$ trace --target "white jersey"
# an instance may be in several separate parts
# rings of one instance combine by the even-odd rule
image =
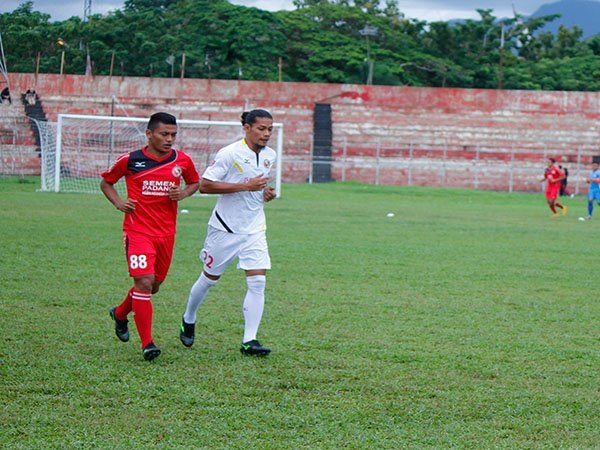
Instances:
[[[261,174],[267,179],[276,160],[276,152],[268,147],[262,148],[258,154],[251,150],[243,139],[219,150],[213,162],[203,173],[202,178],[212,181],[232,183],[242,183]],[[208,224],[220,230],[237,234],[252,234],[266,230],[266,223],[263,206],[264,206],[263,191],[248,191],[224,194],[220,194],[210,218]]]

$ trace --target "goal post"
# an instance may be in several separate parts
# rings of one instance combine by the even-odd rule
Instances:
[[[100,192],[99,187],[100,173],[111,167],[119,155],[141,148],[147,144],[145,132],[149,118],[83,115],[73,114],[59,114],[55,130],[55,139],[46,139],[42,146],[42,191],[94,193]],[[243,137],[244,133],[240,122],[177,119],[178,133],[174,148],[179,149],[190,155],[200,174],[210,164],[219,149]],[[277,195],[281,197],[283,142],[283,123],[273,123],[274,131],[268,145],[276,150],[277,160],[273,182]],[[124,194],[124,183],[119,182],[114,186]],[[45,134],[52,134],[52,127],[46,126]]]

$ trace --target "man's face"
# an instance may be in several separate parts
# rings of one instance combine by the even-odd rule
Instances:
[[[271,136],[273,129],[273,123],[272,119],[266,118],[257,118],[253,124],[245,124],[244,127],[246,134],[246,141],[249,147],[253,150],[258,150],[258,149],[266,146]]]
[[[146,129],[146,134],[148,141],[148,148],[160,154],[167,154],[171,149],[175,141],[177,133],[177,126],[168,124],[159,123],[157,127],[153,130]]]
[[[597,171],[599,167],[599,164],[597,163],[592,163],[592,169],[593,171]]]
[[[549,168],[553,166],[554,164],[554,162],[552,160],[548,159],[548,166]]]

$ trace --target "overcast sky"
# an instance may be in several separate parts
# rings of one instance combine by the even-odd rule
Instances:
[[[399,0],[400,9],[407,17],[416,18],[430,22],[458,18],[480,18],[475,9],[493,9],[495,17],[501,17],[512,16],[512,2],[505,0],[448,0],[444,1],[430,0],[413,1]],[[84,0],[33,0],[35,10],[47,13],[51,15],[52,20],[64,20],[72,16],[83,16],[84,6]],[[282,10],[294,10],[292,0],[229,0],[233,3],[248,6],[252,6],[271,11]],[[92,0],[92,14],[105,13],[111,10],[122,8],[125,0]],[[528,15],[534,12],[541,4],[554,2],[552,0],[515,0],[514,2],[517,12],[524,15]],[[0,12],[12,12],[25,0],[0,0]]]

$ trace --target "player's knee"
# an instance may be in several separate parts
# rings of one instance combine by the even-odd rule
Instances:
[[[135,284],[135,289],[142,292],[150,292],[154,293],[154,287],[155,283],[154,276],[144,276],[142,277],[138,277],[134,278]]]
[[[220,276],[213,275],[209,274],[205,271],[203,271],[202,274],[203,275],[208,279],[216,282],[217,281],[220,279]]]
[[[264,293],[266,285],[266,275],[255,275],[253,276],[247,276],[246,278],[248,290],[255,293],[259,294]]]

